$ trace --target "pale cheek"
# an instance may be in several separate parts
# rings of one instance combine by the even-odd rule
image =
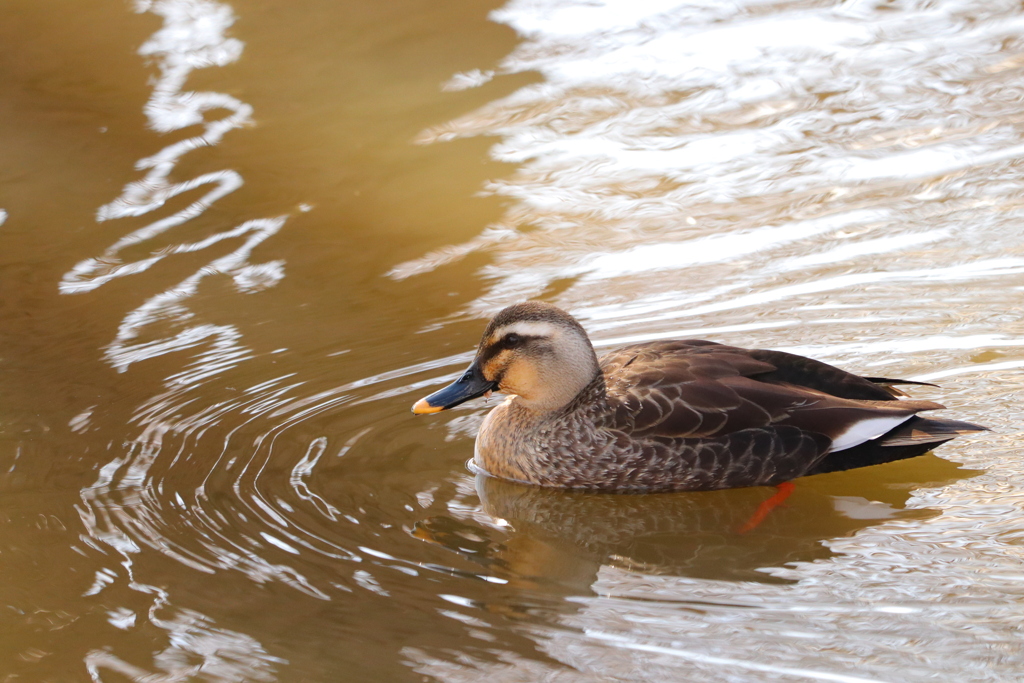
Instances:
[[[526,399],[530,399],[533,392],[531,389],[537,386],[537,378],[535,372],[531,367],[521,364],[515,364],[506,371],[501,384],[501,388],[503,393],[519,395]]]

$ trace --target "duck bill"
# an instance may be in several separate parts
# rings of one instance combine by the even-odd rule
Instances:
[[[417,414],[429,414],[452,408],[474,398],[478,397],[496,388],[496,382],[490,381],[485,378],[476,363],[473,363],[461,377],[448,386],[416,402],[411,411]]]

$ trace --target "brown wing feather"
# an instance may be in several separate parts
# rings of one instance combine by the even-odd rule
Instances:
[[[672,341],[625,348],[604,357],[600,363],[608,384],[608,399],[613,410],[610,425],[636,436],[655,436],[669,438],[717,436],[752,427],[762,427],[772,423],[772,415],[754,403],[745,400],[729,387],[717,380],[746,373],[767,372],[773,369],[770,365],[734,352],[733,348],[707,342]]]
[[[883,388],[857,376],[821,362],[780,352],[748,350],[707,342],[675,341],[627,347],[608,355],[600,362],[606,377],[611,415],[608,426],[641,438],[719,438],[747,429],[789,426],[835,439],[865,420],[907,418],[917,412],[943,407],[930,401],[898,401]]]
[[[766,383],[795,385],[818,390],[836,397],[858,400],[895,400],[899,394],[895,394],[885,385],[893,383],[914,383],[882,378],[869,379],[845,371],[817,360],[780,351],[764,350],[751,350],[747,352],[753,358],[775,366],[773,371],[757,375],[758,379]]]

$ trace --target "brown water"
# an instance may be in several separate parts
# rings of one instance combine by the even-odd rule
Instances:
[[[842,681],[1018,681],[1024,673],[1024,476],[1020,397],[1024,382],[1024,15],[1018,3],[609,0],[454,1],[92,0],[60,4],[7,0],[0,25],[0,531],[2,680],[11,681]],[[633,497],[575,495],[474,480],[465,468],[482,402],[427,419],[409,414],[410,404],[462,368],[490,312],[528,296],[551,300],[577,313],[600,346],[679,335],[802,352],[859,371],[942,383],[913,392],[995,430],[906,462],[801,480],[792,499],[751,533],[736,533],[770,489]]]

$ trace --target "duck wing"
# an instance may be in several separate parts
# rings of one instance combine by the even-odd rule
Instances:
[[[750,350],[734,348],[734,351],[746,354],[751,358],[773,366],[774,370],[755,374],[758,380],[771,384],[795,386],[814,389],[838,397],[857,400],[874,400],[891,401],[904,394],[891,385],[908,384],[927,385],[925,383],[878,377],[862,377],[817,360],[785,352],[769,350]]]
[[[781,352],[742,349],[694,339],[631,346],[612,353],[602,359],[610,411],[609,427],[642,438],[670,439],[685,438],[719,439],[747,429],[777,430],[782,427],[794,427],[803,432],[823,435],[831,442],[826,451],[840,451],[882,436],[920,412],[944,407],[931,401],[897,400],[885,387],[819,361]]]

